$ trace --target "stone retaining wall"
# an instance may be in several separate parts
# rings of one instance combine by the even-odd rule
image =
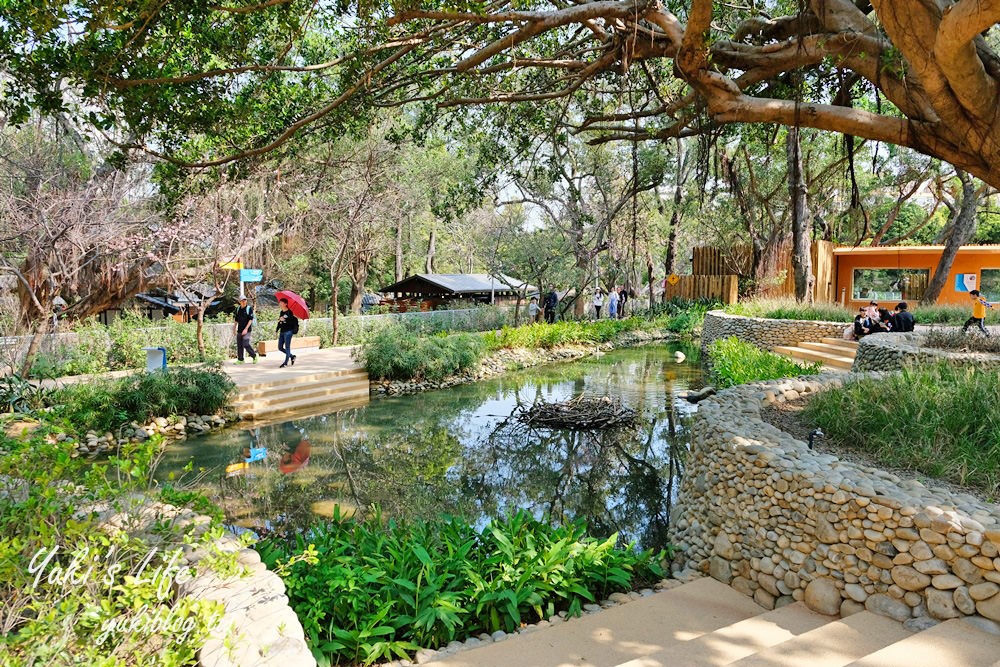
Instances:
[[[984,353],[963,353],[924,347],[925,334],[920,333],[881,333],[863,337],[860,341],[852,371],[883,371],[898,370],[904,366],[941,360],[946,360],[966,364],[973,364],[981,368],[1000,368],[1000,356]]]
[[[860,377],[825,375],[734,387],[700,403],[692,429],[693,438],[672,526],[672,543],[681,548],[674,571],[689,569],[707,572],[770,609],[800,599],[819,613],[848,615],[864,609],[902,621],[912,629],[922,629],[945,619],[966,615],[983,628],[1000,634],[1000,508],[965,494],[955,493],[807,449],[807,445],[760,419],[761,407],[771,402],[783,402]]]
[[[732,315],[719,310],[706,313],[702,330],[702,349],[707,349],[714,340],[734,336],[764,349],[770,350],[778,346],[793,345],[805,341],[819,341],[825,337],[841,337],[847,323],[798,320],[782,320]]]

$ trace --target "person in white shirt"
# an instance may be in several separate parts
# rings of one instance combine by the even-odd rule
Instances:
[[[604,302],[603,291],[598,287],[595,291],[593,299],[593,304],[595,312],[595,319],[600,319],[601,315],[601,309]]]

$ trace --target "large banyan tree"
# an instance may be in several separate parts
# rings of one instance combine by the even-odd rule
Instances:
[[[544,103],[565,111],[561,122],[600,141],[621,138],[657,139],[715,132],[726,124],[767,123],[813,128],[904,146],[940,158],[1000,188],[1000,61],[996,53],[1000,0],[691,0],[496,1],[410,0],[396,4],[343,0],[190,0],[121,2],[109,0],[9,0],[0,27],[0,68],[4,68],[2,105],[8,120],[24,120],[32,110],[77,114],[122,142],[185,164],[217,164],[273,151],[298,133],[341,128],[364,109],[415,101],[432,106]]]

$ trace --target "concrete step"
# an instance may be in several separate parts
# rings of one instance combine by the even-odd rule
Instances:
[[[367,375],[363,368],[355,366],[340,369],[319,371],[291,368],[281,369],[283,377],[274,377],[272,373],[263,379],[238,384],[238,391],[243,395],[248,395],[257,392],[268,392],[276,388],[287,388],[291,386],[315,384],[333,380],[346,376]]]
[[[429,663],[438,667],[560,667],[568,664],[577,667],[611,667],[634,659],[668,650],[670,646],[685,642],[759,614],[765,611],[748,598],[712,578],[704,578],[626,604],[525,634],[519,634],[503,641],[451,655]]]
[[[838,620],[833,620],[825,625],[777,645],[730,663],[731,667],[843,667],[863,657],[880,650],[887,646],[905,639],[912,634],[898,622],[866,611]],[[909,666],[907,661],[897,662],[894,667]]]
[[[856,348],[851,348],[835,344],[822,342],[815,342],[805,341],[798,344],[798,348],[823,352],[837,356],[854,359],[856,356]]]
[[[682,665],[686,667],[720,667],[784,642],[829,623],[832,618],[811,611],[802,603],[796,603],[738,622],[686,642],[679,642],[666,651],[653,654],[623,663],[618,667],[671,667]]]
[[[850,667],[972,667],[994,665],[1000,658],[1000,636],[990,634],[961,619],[952,619],[892,644],[851,663]]]
[[[856,350],[859,344],[858,341],[853,340],[849,340],[841,338],[834,338],[830,337],[828,338],[822,338],[820,342],[839,345],[845,347],[850,347]]]
[[[853,366],[853,358],[797,347],[783,346],[774,347],[774,352],[797,360],[803,360],[811,362],[821,362],[826,366],[848,370]]]
[[[341,392],[353,392],[363,386],[367,391],[370,385],[367,375],[363,372],[355,375],[343,376],[325,381],[312,384],[297,384],[274,388],[267,390],[259,390],[249,393],[239,393],[233,404],[234,408],[239,409],[247,407],[260,407],[316,396],[334,396]]]
[[[257,426],[262,422],[269,422],[286,421],[293,418],[302,418],[321,415],[352,407],[358,407],[369,403],[369,395],[367,387],[352,393],[341,393],[331,396],[320,396],[266,406],[248,408],[237,412],[243,420],[253,420]]]

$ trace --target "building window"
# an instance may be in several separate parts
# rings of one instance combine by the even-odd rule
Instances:
[[[989,301],[1000,301],[1000,269],[984,269],[981,270],[980,289],[983,298]]]
[[[855,269],[853,273],[852,300],[861,300],[892,301],[907,300],[919,300],[925,292],[929,279],[929,269]]]

